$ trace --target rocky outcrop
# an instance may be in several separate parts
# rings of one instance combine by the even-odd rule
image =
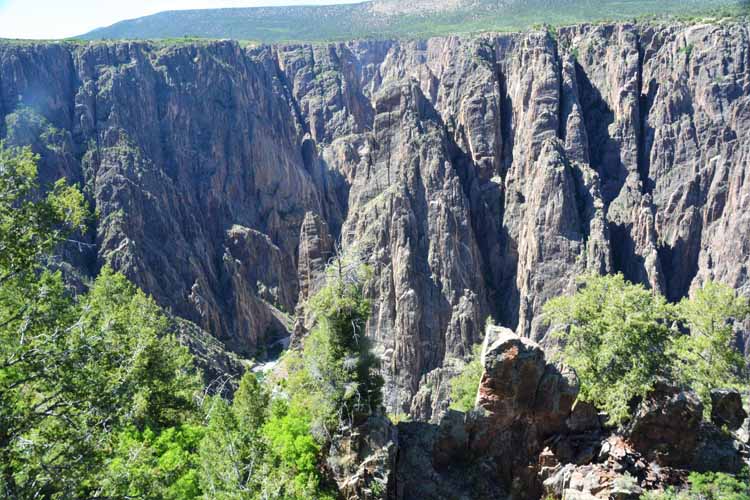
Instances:
[[[457,358],[450,358],[445,361],[443,366],[424,375],[419,384],[419,389],[412,399],[409,415],[416,420],[438,423],[449,408],[451,401],[451,380],[465,369],[467,363]]]
[[[750,121],[750,35],[744,22],[686,25],[582,25],[558,30],[416,41],[361,41],[323,45],[243,46],[229,41],[168,46],[146,43],[0,44],[0,135],[13,144],[31,144],[41,156],[40,174],[45,182],[63,176],[82,184],[99,217],[80,245],[65,245],[60,254],[84,273],[92,274],[105,262],[122,271],[162,305],[214,335],[236,353],[253,355],[294,328],[304,336],[305,302],[334,246],[360,254],[374,272],[366,291],[374,306],[367,331],[383,361],[388,412],[413,414],[427,420],[445,410],[444,394],[451,363],[468,357],[488,317],[543,346],[551,340],[538,312],[549,297],[572,290],[580,273],[618,271],[677,300],[712,278],[748,292]]]
[[[542,493],[542,482],[537,476],[540,470],[536,463],[547,441],[567,432],[566,420],[570,417],[578,386],[573,374],[564,374],[545,360],[545,354],[539,345],[504,328],[489,326],[482,355],[484,371],[479,387],[476,410],[468,414],[448,410],[437,424],[415,423],[399,424],[399,451],[396,463],[397,498],[476,498],[539,498]]]
[[[476,405],[492,423],[492,427],[503,429],[517,424],[519,420],[524,422],[526,427],[534,427],[542,440],[554,433],[566,428],[565,420],[569,417],[578,393],[578,381],[572,373],[562,373],[554,365],[546,363],[545,354],[539,345],[528,339],[520,337],[511,331],[500,327],[488,326],[487,331],[487,340],[482,356],[484,373],[480,382]]]
[[[237,388],[242,377],[251,367],[251,363],[241,358],[227,349],[225,345],[206,332],[197,327],[194,323],[178,318],[170,318],[171,327],[180,343],[189,349],[193,356],[196,367],[202,375],[207,395],[219,394],[227,398],[231,397]]]
[[[661,382],[637,406],[628,426],[614,429],[603,424],[604,419],[591,404],[575,400],[578,391],[575,377],[546,362],[541,346],[502,327],[488,327],[482,358],[484,367],[475,410],[466,414],[448,409],[436,423],[404,422],[394,425],[377,416],[352,431],[345,429],[332,448],[329,465],[346,498],[433,499],[455,498],[490,499],[638,499],[646,491],[686,487],[690,471],[738,472],[750,458],[750,447],[703,419],[702,406],[696,395]]]
[[[703,406],[695,393],[676,388],[660,382],[652,392],[638,407],[628,430],[628,438],[635,448],[646,456],[649,461],[653,461],[665,466],[685,465],[690,463],[697,447],[698,436],[703,416]]]
[[[312,296],[320,287],[320,279],[330,260],[334,257],[335,245],[327,224],[319,215],[309,212],[305,216],[300,230],[298,262],[297,267],[297,277],[300,289],[299,303],[303,302]]]

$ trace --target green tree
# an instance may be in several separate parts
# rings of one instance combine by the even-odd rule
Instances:
[[[231,405],[219,397],[213,398],[208,405],[208,423],[205,436],[200,445],[201,468],[200,473],[202,488],[209,499],[254,499],[264,488],[264,484],[269,478],[267,448],[262,431],[268,418],[269,394],[252,373],[247,373],[242,379]]]
[[[77,315],[74,306],[65,296],[65,289],[59,274],[44,270],[41,264],[43,256],[71,234],[85,226],[86,212],[81,193],[59,181],[45,196],[36,183],[36,157],[29,148],[7,148],[0,142],[0,496],[11,498],[26,496],[30,489],[42,493],[47,491],[50,478],[37,478],[25,464],[41,447],[41,441],[53,449],[54,443],[46,440],[44,435],[55,432],[53,422],[59,422],[73,412],[79,385],[70,382],[69,362],[66,356],[68,330]]]
[[[342,259],[334,263],[329,270],[329,281],[311,300],[309,305],[316,317],[316,325],[305,340],[301,352],[288,352],[283,361],[284,378],[278,382],[277,396],[272,403],[271,416],[264,427],[264,436],[269,448],[268,453],[273,479],[265,483],[264,498],[332,498],[321,472],[322,453],[334,433],[345,427],[350,427],[380,408],[382,380],[378,372],[378,362],[365,335],[365,326],[370,313],[370,304],[364,296],[364,285],[368,271],[355,260]]]
[[[620,424],[629,417],[629,404],[635,397],[644,396],[651,390],[656,378],[669,376],[670,359],[668,354],[671,338],[670,324],[674,314],[663,297],[640,286],[627,283],[622,275],[610,276],[590,276],[582,280],[578,292],[573,296],[564,296],[550,300],[544,307],[544,318],[552,324],[556,335],[562,342],[562,360],[575,371],[580,381],[581,389],[579,397],[607,412],[612,423]]]
[[[161,500],[183,500],[200,498],[202,494],[198,474],[198,446],[204,433],[204,428],[199,425],[186,424],[176,427],[166,428],[157,433],[149,429],[138,431],[135,427],[131,427],[117,434],[113,452],[107,463],[107,467],[100,482],[102,495],[111,498],[133,498]]]
[[[383,379],[379,374],[379,359],[373,354],[370,341],[364,334],[372,303],[364,297],[364,286],[369,272],[366,267],[354,265],[354,270],[346,272],[341,270],[347,263],[336,262],[330,267],[328,284],[313,297],[310,303],[311,309],[316,316],[317,324],[314,331],[305,347],[308,373],[314,378],[330,400],[330,406],[336,409],[339,423],[352,423],[364,416],[368,416],[381,407]]]
[[[673,346],[673,359],[676,359],[676,373],[678,380],[696,390],[709,412],[711,403],[710,390],[717,388],[746,388],[747,384],[745,359],[736,347],[733,329],[732,320],[743,321],[750,312],[750,307],[746,298],[739,296],[730,286],[709,281],[690,298],[683,299],[677,306],[677,312],[680,320],[690,333],[676,337]]]
[[[121,432],[127,428],[159,430],[184,423],[195,411],[192,395],[199,386],[189,354],[168,334],[166,320],[154,302],[109,269],[104,270],[89,293],[76,299],[65,287],[61,274],[45,268],[45,257],[72,234],[84,228],[87,214],[81,193],[59,181],[44,193],[36,183],[36,157],[27,149],[0,148],[0,338],[0,495],[4,498],[75,498],[96,496],[100,490],[107,460],[113,456]]]
[[[325,494],[321,491],[322,479],[318,466],[320,457],[321,445],[311,433],[312,417],[303,407],[296,405],[290,406],[282,400],[276,400],[273,406],[272,416],[264,428],[264,434],[269,444],[270,450],[269,459],[273,470],[277,471],[276,476],[281,480],[274,497],[299,499],[310,498],[319,498]]]
[[[471,358],[460,373],[450,381],[451,391],[451,408],[459,411],[466,412],[471,411],[474,407],[477,395],[478,388],[484,369],[481,359],[481,353],[482,345],[478,344],[474,346],[473,353]]]
[[[82,194],[75,188],[66,184],[62,179],[53,185],[46,194],[42,194],[36,181],[38,156],[33,153],[30,148],[8,148],[0,140],[0,273],[0,282],[5,283],[12,278],[31,273],[39,269],[41,257],[76,231],[85,229],[88,214]]]

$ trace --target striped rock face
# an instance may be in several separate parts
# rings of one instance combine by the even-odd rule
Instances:
[[[337,44],[246,47],[229,42],[169,46],[127,42],[80,44],[0,44],[0,136],[12,144],[31,144],[42,157],[40,172],[44,182],[63,177],[81,183],[100,216],[85,239],[92,247],[63,247],[60,254],[84,274],[92,274],[107,261],[169,309],[225,342],[232,351],[248,356],[291,334],[299,307],[335,249],[358,254],[374,271],[367,292],[374,306],[367,331],[382,358],[388,411],[428,419],[445,406],[445,381],[480,340],[487,317],[544,346],[550,342],[538,313],[548,298],[572,290],[579,274],[619,271],[677,301],[711,278],[750,291],[750,37],[746,23],[680,25],[586,25],[549,31],[416,41],[363,41]],[[297,322],[297,335],[304,335],[305,320]]]

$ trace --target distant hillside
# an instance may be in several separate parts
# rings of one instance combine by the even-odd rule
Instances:
[[[618,20],[656,16],[683,17],[721,15],[736,15],[747,10],[748,0],[410,0],[373,0],[356,4],[342,5],[221,9],[170,11],[117,23],[111,26],[97,29],[79,37],[83,39],[163,39],[188,37],[209,38],[226,38],[267,42],[298,41],[324,41],[356,38],[422,36],[483,31],[522,30],[538,23],[567,24],[591,21]]]

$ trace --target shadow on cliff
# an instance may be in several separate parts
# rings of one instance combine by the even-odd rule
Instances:
[[[620,146],[610,132],[610,127],[615,121],[615,113],[601,94],[599,90],[591,81],[582,67],[576,62],[576,76],[582,109],[584,110],[584,118],[586,130],[588,136],[590,161],[593,168],[599,173],[601,180],[601,190],[605,203],[609,203],[618,195],[624,184],[628,173],[622,161],[620,154]]]

